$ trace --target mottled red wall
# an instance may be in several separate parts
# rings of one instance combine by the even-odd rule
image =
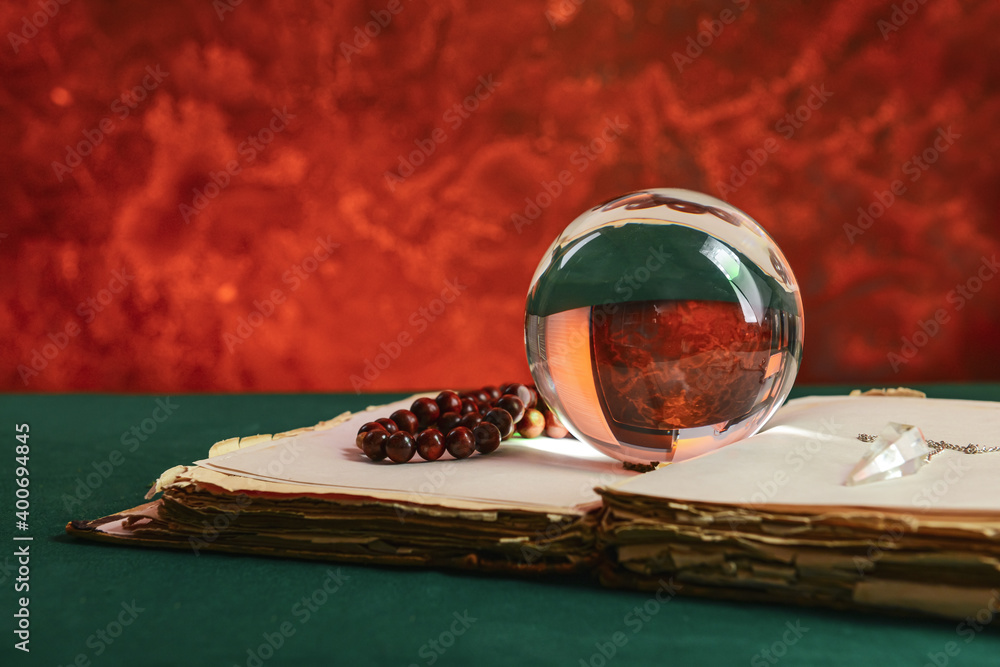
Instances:
[[[0,10],[0,141],[0,263],[0,390],[348,390],[382,348],[409,342],[367,390],[469,385],[528,377],[522,343],[523,300],[533,268],[557,232],[582,210],[617,194],[649,186],[681,186],[722,196],[760,220],[786,251],[803,289],[807,326],[802,380],[887,384],[927,380],[1000,379],[1000,283],[987,263],[999,249],[1000,6],[993,2],[897,2],[897,13],[889,2],[675,2],[612,0],[483,3],[408,1],[375,38],[345,47],[389,2],[272,1],[263,3],[47,1],[6,2]],[[515,232],[512,218],[566,169],[572,178],[533,224]],[[844,228],[898,179],[896,201],[859,236]],[[419,143],[435,150],[403,183],[385,178]],[[624,127],[593,160],[578,151],[616,121]],[[420,315],[453,280],[458,296],[435,317]],[[750,156],[763,162],[740,188],[731,171]],[[482,99],[466,118],[452,108],[478,89]],[[93,154],[67,160],[67,147],[94,140]],[[701,33],[703,52],[688,62],[679,57]],[[925,172],[910,159],[927,148],[935,161]],[[796,127],[781,119],[797,111],[810,118]],[[894,364],[889,352],[911,356]]]

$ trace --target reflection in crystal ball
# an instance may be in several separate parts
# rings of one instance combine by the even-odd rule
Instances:
[[[745,213],[716,198],[684,189],[654,189],[625,195],[588,211],[572,222],[552,244],[535,272],[527,298],[525,331],[528,361],[539,392],[575,436],[616,459],[638,463],[684,460],[757,433],[788,395],[799,367],[803,335],[802,304],[797,284],[785,257],[764,230]]]

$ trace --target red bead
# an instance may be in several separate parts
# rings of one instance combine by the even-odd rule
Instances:
[[[537,400],[537,392],[533,389],[525,385],[516,383],[508,385],[503,388],[504,394],[510,394],[519,398],[524,403],[525,408],[534,407]]]
[[[448,389],[439,393],[435,400],[442,414],[449,412],[460,412],[462,403],[461,399],[457,393]]]
[[[424,430],[417,434],[416,441],[417,452],[424,460],[433,461],[439,459],[445,451],[444,437],[440,431],[432,428]]]
[[[490,403],[493,404],[503,395],[499,388],[493,385],[488,385],[490,386],[483,387],[482,391],[488,395]]]
[[[389,459],[397,463],[404,463],[412,459],[416,451],[416,445],[413,436],[407,432],[401,431],[390,435],[386,443],[384,448]]]
[[[419,421],[416,415],[409,410],[401,409],[394,412],[390,415],[390,419],[396,424],[399,430],[413,434],[419,429]]]
[[[377,422],[368,422],[361,427],[358,432],[356,438],[356,445],[360,450],[362,447],[363,439],[365,434],[370,431],[378,429],[385,430],[385,427]]]
[[[411,406],[410,411],[418,418],[418,424],[420,429],[427,428],[435,424],[440,416],[441,411],[437,403],[432,398],[423,397],[415,400]]]
[[[473,429],[473,433],[475,440],[475,446],[476,450],[483,454],[488,454],[494,451],[500,446],[501,440],[500,430],[493,424],[489,422],[483,422]]]
[[[566,437],[569,433],[565,426],[560,421],[553,410],[545,413],[546,423],[546,436],[552,438],[558,439]]]
[[[450,454],[457,459],[469,458],[475,451],[475,447],[476,441],[472,431],[465,427],[459,426],[450,430],[445,437],[445,447]]]
[[[524,416],[517,425],[517,431],[523,438],[533,438],[538,437],[544,433],[546,426],[546,421],[544,416],[538,409],[526,409]]]
[[[501,408],[493,408],[487,412],[484,418],[484,422],[489,422],[494,424],[500,431],[502,439],[506,439],[512,435],[514,431],[514,422],[509,412]]]
[[[474,399],[470,398],[465,398],[461,400],[461,406],[460,413],[462,415],[475,412],[476,413],[480,412],[480,406]]]
[[[365,434],[363,440],[362,447],[364,454],[374,461],[382,461],[386,456],[385,445],[390,436],[385,430],[372,430]]]
[[[515,423],[520,421],[524,414],[525,408],[524,402],[516,396],[511,394],[505,394],[496,402],[496,407],[504,409],[508,412]]]
[[[461,416],[460,414],[453,412],[442,414],[437,423],[437,427],[443,433],[447,433],[452,429],[459,425],[461,420]]]
[[[482,420],[482,416],[477,412],[472,412],[463,415],[458,425],[460,425],[473,430]]]
[[[399,430],[396,424],[391,419],[387,418],[380,418],[374,421],[379,424],[381,424],[388,434],[392,434]]]
[[[538,407],[538,400],[539,396],[537,390],[532,386],[525,386],[525,391],[527,398],[519,392],[517,397],[521,398],[525,405],[526,409]]]
[[[484,412],[490,408],[490,400],[487,393],[479,391],[471,391],[460,394],[460,396],[463,400],[463,409],[465,409],[465,400],[471,400],[477,411]]]

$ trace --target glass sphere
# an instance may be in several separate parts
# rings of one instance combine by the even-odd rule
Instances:
[[[525,331],[528,362],[539,393],[576,437],[618,460],[642,463],[690,458],[755,434],[788,396],[798,369],[804,335],[800,291],[787,261],[769,235],[751,217],[723,201],[701,193],[677,189],[653,189],[622,196],[578,216],[552,244],[536,270],[527,297]]]

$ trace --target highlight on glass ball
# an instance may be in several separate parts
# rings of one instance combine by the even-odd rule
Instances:
[[[789,394],[800,363],[804,320],[799,289],[788,263],[774,241],[751,217],[724,201],[696,192],[677,189],[653,189],[625,195],[587,211],[570,223],[545,254],[533,277],[527,298],[525,330],[528,361],[539,393],[575,436],[611,457],[635,463],[684,460],[750,436],[758,431]]]

